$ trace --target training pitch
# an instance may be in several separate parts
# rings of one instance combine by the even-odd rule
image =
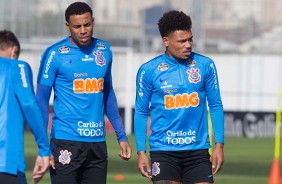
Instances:
[[[220,173],[215,176],[215,184],[264,184],[268,183],[268,178],[274,155],[274,138],[257,139],[237,138],[225,137],[225,163]],[[132,159],[128,161],[121,160],[118,156],[120,150],[115,136],[112,134],[107,134],[107,144],[109,156],[108,173],[107,184],[150,184],[150,181],[139,174],[137,166],[137,156],[135,146],[135,140],[133,135],[129,135],[129,142],[133,149]],[[32,171],[34,164],[37,151],[32,134],[26,131],[25,142],[25,152],[27,164],[27,177],[28,183],[32,183],[31,178]],[[50,180],[49,173],[47,173],[39,184],[50,184]]]

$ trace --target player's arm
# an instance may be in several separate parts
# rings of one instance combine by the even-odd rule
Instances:
[[[57,53],[51,49],[47,49],[43,54],[40,63],[40,65],[37,78],[37,83],[36,98],[38,102],[40,110],[42,114],[45,127],[47,131],[49,116],[49,100],[51,96],[52,88],[53,85],[56,77],[57,71],[56,56]]]
[[[224,153],[223,149],[224,145],[224,113],[220,92],[217,72],[215,64],[212,61],[207,69],[207,80],[205,81],[207,96],[208,103],[210,111],[211,118],[215,139],[215,148],[211,158],[212,164],[213,174],[216,174],[221,168],[224,162]]]
[[[136,81],[136,99],[135,103],[134,120],[134,131],[136,142],[137,151],[138,157],[138,167],[141,174],[141,175],[150,179],[152,177],[150,173],[151,173],[151,168],[149,160],[146,154],[146,146],[147,130],[147,126],[149,111],[149,107],[152,89],[151,84],[149,79],[152,78],[149,73],[150,72],[145,71],[141,66],[137,74]]]
[[[152,89],[151,85],[150,78],[152,78],[149,72],[145,70],[141,67],[138,71],[136,78],[136,98],[135,102],[134,119],[134,132],[136,140],[137,152],[144,151],[146,152],[146,147],[147,129],[147,125],[149,113],[149,106],[151,97]]]
[[[40,181],[43,177],[49,167],[49,162],[50,148],[49,144],[47,131],[44,127],[42,115],[40,111],[34,94],[32,76],[32,71],[30,67],[27,63],[23,62],[19,62],[15,68],[14,83],[14,88],[16,96],[20,104],[25,117],[30,128],[34,136],[39,149],[38,150],[38,154],[35,165],[33,170],[32,179],[36,183]]]
[[[123,124],[121,118],[119,114],[116,96],[112,85],[111,68],[111,61],[105,78],[104,87],[104,102],[105,114],[106,114],[114,129],[117,137],[117,139],[121,148],[121,150],[119,154],[120,157],[125,160],[129,160],[131,158],[132,150],[128,142],[128,139],[125,132]]]
[[[124,128],[118,109],[118,107],[115,93],[111,84],[111,82],[105,82],[104,85],[104,98],[105,112],[114,129],[117,136],[118,142],[128,142],[128,139],[124,130]]]
[[[106,82],[104,85],[104,96],[105,112],[114,129],[117,136],[117,139],[121,147],[121,150],[119,154],[120,157],[125,160],[129,160],[131,157],[132,150],[128,142],[128,139],[124,130],[124,126],[123,125],[118,111],[118,107],[116,97],[114,91],[112,87],[111,82]]]
[[[40,84],[37,84],[37,88],[36,97],[43,119],[43,124],[45,128],[45,130],[48,130],[49,111],[49,101],[51,94],[52,88],[53,87]],[[41,175],[40,171],[39,174],[37,171],[40,166],[45,164],[46,163],[46,159],[44,158],[37,157],[36,163],[36,167],[34,168],[33,175],[33,179],[34,181],[38,181],[41,179]],[[51,165],[53,169],[55,169],[54,160],[52,155],[50,155],[50,165]],[[49,164],[49,160],[48,158],[48,162]]]
[[[15,93],[20,104],[23,112],[27,121],[28,125],[35,137],[36,142],[39,148],[39,152],[38,155],[43,156],[49,156],[50,152],[47,131],[48,130],[44,129],[42,116],[36,100],[33,88],[32,77],[32,72],[30,67],[27,63],[21,62],[16,67],[16,72],[14,80],[14,84]]]
[[[36,98],[43,117],[44,126],[46,129],[47,131],[49,116],[49,100],[51,95],[52,89],[52,87],[50,86],[39,84],[37,84],[37,87]]]
[[[205,82],[207,98],[210,111],[210,112],[212,123],[215,139],[215,143],[220,143],[224,144],[224,112],[221,98],[219,85],[217,72],[215,64],[211,61],[211,62],[206,70],[206,77]]]
[[[104,104],[105,114],[106,114],[114,129],[117,136],[117,139],[119,143],[122,142],[128,142],[128,141],[120,115],[118,109],[117,101],[115,93],[113,88],[112,81],[111,69],[112,65],[112,54],[110,51],[110,59],[109,64],[105,78],[104,83]]]

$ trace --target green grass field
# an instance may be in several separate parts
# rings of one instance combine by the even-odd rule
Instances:
[[[267,139],[257,139],[235,138],[231,138],[227,137],[225,140],[225,161],[223,169],[215,176],[215,184],[267,184],[270,170],[274,154],[274,139],[271,138]],[[133,150],[133,158],[129,161],[122,161],[117,155],[120,150],[114,135],[109,134],[107,137],[107,141],[109,156],[109,163],[107,184],[150,184],[151,182],[140,175],[137,168],[137,156],[135,152],[135,141],[132,135],[129,136],[129,140]],[[27,165],[27,179],[30,184],[31,182],[31,175],[35,160],[37,150],[32,136],[30,133],[26,133],[25,150]],[[49,173],[46,174],[40,184],[49,184]],[[120,174],[124,175],[124,181],[115,181],[115,175]]]

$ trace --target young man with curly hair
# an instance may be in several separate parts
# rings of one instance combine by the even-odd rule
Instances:
[[[138,71],[136,81],[136,98],[134,118],[134,129],[136,140],[138,159],[138,167],[142,175],[152,180],[154,184],[210,184],[214,182],[213,176],[220,170],[224,161],[224,154],[223,150],[224,138],[224,118],[223,107],[220,92],[216,67],[212,59],[192,51],[193,39],[193,35],[191,30],[192,22],[189,16],[182,12],[173,10],[165,13],[159,20],[158,25],[160,33],[165,49],[165,53],[158,56],[142,65]],[[214,132],[215,142],[215,148],[211,158],[208,150],[211,146],[208,131],[208,111],[207,106],[208,104]],[[150,126],[151,132],[148,140],[150,148],[150,162],[146,154],[146,136],[149,111],[151,120]]]

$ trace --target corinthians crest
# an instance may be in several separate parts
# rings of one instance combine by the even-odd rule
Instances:
[[[160,166],[159,168],[160,164],[159,162],[154,162],[152,165],[152,175],[156,176],[156,175],[160,174]]]
[[[71,160],[70,156],[73,154],[67,150],[62,150],[60,151],[59,162],[63,164],[63,165],[68,164],[69,164]]]
[[[197,68],[192,68],[189,70],[187,70],[188,75],[188,79],[190,82],[191,83],[195,83],[195,84],[199,82],[200,80],[201,82],[201,76],[199,72],[200,70]]]
[[[106,59],[105,61],[104,53],[98,50],[93,53],[95,56],[95,60],[96,64],[102,67],[103,66],[106,64]]]

